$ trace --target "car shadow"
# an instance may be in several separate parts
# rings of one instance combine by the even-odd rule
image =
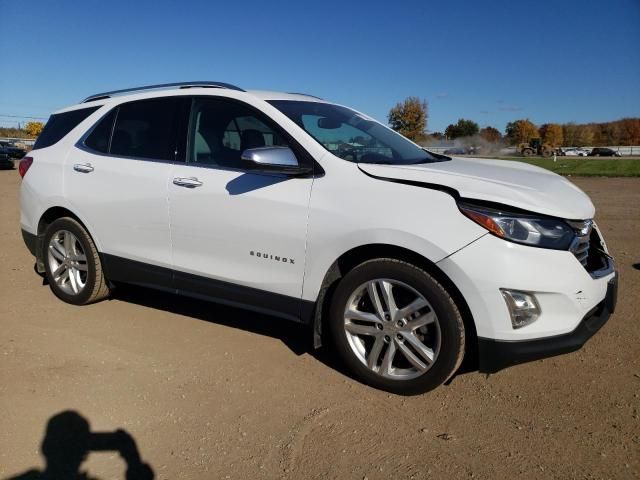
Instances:
[[[326,366],[349,378],[359,382],[340,360],[329,339],[323,334],[322,348],[314,348],[312,327],[276,317],[226,305],[133,285],[122,285],[113,290],[112,300],[121,301],[197,319],[203,321],[240,329],[257,334],[280,340],[297,356],[308,354]],[[466,357],[459,369],[444,385],[449,385],[461,374],[477,372],[477,362],[472,354],[470,359]]]
[[[231,195],[240,195],[273,185],[286,181],[290,178],[282,175],[258,173],[247,172],[228,182],[226,186],[227,192]]]
[[[240,329],[281,340],[289,349],[297,355],[308,353],[313,349],[310,328],[304,325],[264,314],[208,301],[133,285],[118,285],[113,292],[112,300],[121,301],[197,319],[203,321]]]

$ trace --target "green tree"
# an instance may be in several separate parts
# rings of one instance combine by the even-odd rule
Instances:
[[[449,139],[453,139],[463,137],[469,137],[475,135],[479,132],[479,127],[477,123],[473,121],[464,119],[459,119],[456,124],[451,124],[446,128],[445,132],[445,136]]]
[[[510,144],[512,145],[524,142],[528,142],[533,138],[538,138],[540,135],[535,125],[528,119],[521,119],[513,122],[509,122],[506,126],[505,132]]]
[[[489,126],[482,128],[479,132],[480,137],[487,141],[491,143],[499,143],[502,139],[502,135],[500,131],[493,127]]]
[[[550,124],[545,124],[540,127],[539,132],[544,142],[549,144],[554,147],[558,147],[563,145],[564,139],[562,126],[558,124],[554,123],[548,123]]]
[[[428,111],[427,102],[417,97],[409,97],[403,101],[397,104],[389,111],[388,118],[388,122],[392,129],[403,135],[411,140],[416,141],[425,140],[426,134]]]
[[[30,121],[25,125],[24,129],[27,134],[32,137],[36,137],[39,136],[42,131],[45,125],[41,122],[34,121]]]

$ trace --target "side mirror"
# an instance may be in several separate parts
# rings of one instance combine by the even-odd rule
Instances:
[[[242,152],[241,157],[243,161],[249,162],[250,168],[257,171],[268,173],[281,173],[295,175],[307,174],[311,172],[311,168],[299,165],[297,158],[291,149],[287,147],[273,146],[262,147],[247,149]]]

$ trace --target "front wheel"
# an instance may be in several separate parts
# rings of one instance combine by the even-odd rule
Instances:
[[[100,259],[94,243],[87,231],[79,222],[72,218],[66,217],[57,219],[48,226],[44,238],[44,252],[45,274],[51,289],[56,296],[68,303],[79,305],[89,304],[107,297],[110,291],[103,273]]]
[[[453,375],[462,362],[465,346],[465,329],[460,313],[453,299],[443,286],[425,271],[405,262],[392,259],[378,259],[368,261],[354,268],[341,281],[336,290],[331,307],[330,324],[333,340],[339,355],[357,378],[374,387],[400,394],[418,394],[431,390],[444,382]]]

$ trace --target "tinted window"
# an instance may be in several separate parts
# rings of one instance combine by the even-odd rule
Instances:
[[[239,103],[216,99],[195,99],[192,112],[189,161],[199,163],[218,165],[226,167],[244,169],[246,165],[241,159],[241,154],[245,149],[269,146],[290,146],[267,118],[245,105]]]
[[[101,119],[84,142],[86,146],[96,151],[103,153],[108,153],[113,128],[113,124],[116,116],[117,108],[114,109]]]
[[[34,144],[33,149],[45,148],[55,144],[65,136],[79,124],[100,107],[96,106],[52,115]]]
[[[114,155],[164,160],[171,160],[175,159],[176,144],[177,108],[178,102],[176,98],[161,98],[132,102],[123,104],[119,107],[111,141],[110,153]]]

